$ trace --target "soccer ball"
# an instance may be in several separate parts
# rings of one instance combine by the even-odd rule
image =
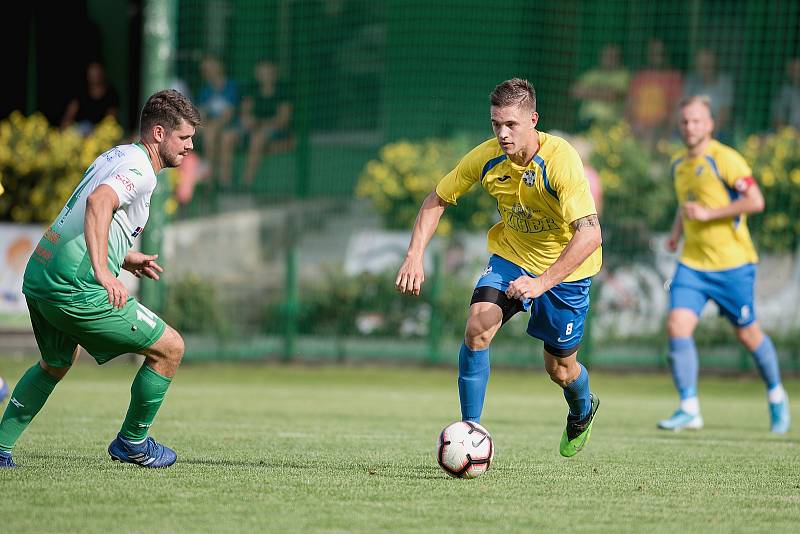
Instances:
[[[0,377],[0,405],[8,394],[8,386],[6,382],[4,381],[2,377]]]
[[[478,423],[466,421],[459,421],[446,426],[439,435],[437,453],[437,460],[442,469],[452,477],[461,478],[475,478],[486,472],[489,468],[493,459],[494,451],[492,439],[488,431]]]

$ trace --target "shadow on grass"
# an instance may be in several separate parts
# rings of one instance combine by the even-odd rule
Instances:
[[[277,469],[316,470],[323,469],[322,464],[309,461],[289,460],[284,461],[267,459],[257,460],[236,460],[205,458],[179,458],[177,462],[182,464],[212,466],[210,467],[241,467],[254,468]]]

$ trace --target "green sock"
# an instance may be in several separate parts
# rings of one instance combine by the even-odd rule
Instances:
[[[136,442],[144,440],[147,436],[148,431],[160,407],[172,379],[159,374],[147,365],[143,363],[131,386],[131,399],[129,408],[121,429],[120,433],[125,439]]]
[[[38,362],[28,369],[19,381],[13,391],[0,424],[0,451],[11,452],[16,442],[34,417],[44,405],[59,380],[43,370]]]

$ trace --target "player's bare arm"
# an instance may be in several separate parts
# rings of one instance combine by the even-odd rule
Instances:
[[[423,202],[414,225],[411,238],[406,257],[399,270],[396,280],[396,287],[399,292],[416,295],[420,294],[421,286],[425,279],[423,265],[424,252],[438,225],[440,218],[449,204],[439,197],[437,193],[433,190]]]
[[[119,207],[119,199],[115,191],[109,185],[100,185],[87,199],[84,223],[84,231],[87,248],[96,280],[107,290],[110,304],[117,308],[123,307],[128,298],[128,293],[125,287],[108,268],[108,235],[113,213]]]
[[[739,215],[757,213],[762,212],[764,208],[764,199],[759,187],[752,178],[742,178],[737,182],[736,187],[740,194],[740,198],[727,205],[716,208],[710,208],[696,202],[687,202],[682,206],[683,215],[689,220],[694,220],[702,222],[734,217]]]
[[[536,278],[525,276],[520,277],[510,283],[506,294],[511,298],[536,298],[561,282],[571,274],[602,244],[602,237],[599,219],[595,213],[578,219],[570,223],[575,233],[553,265]]]
[[[676,212],[669,237],[666,243],[666,247],[669,252],[676,252],[683,231],[682,212],[681,208],[679,207]]]
[[[138,278],[145,276],[156,281],[160,279],[159,273],[163,273],[164,269],[156,262],[158,255],[148,255],[140,252],[130,251],[125,258],[122,267],[133,274]]]

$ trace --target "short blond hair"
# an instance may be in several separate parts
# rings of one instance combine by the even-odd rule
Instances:
[[[708,109],[710,114],[712,112],[711,103],[711,98],[707,95],[693,95],[682,99],[679,104],[679,109],[683,109],[693,104],[702,104]]]

